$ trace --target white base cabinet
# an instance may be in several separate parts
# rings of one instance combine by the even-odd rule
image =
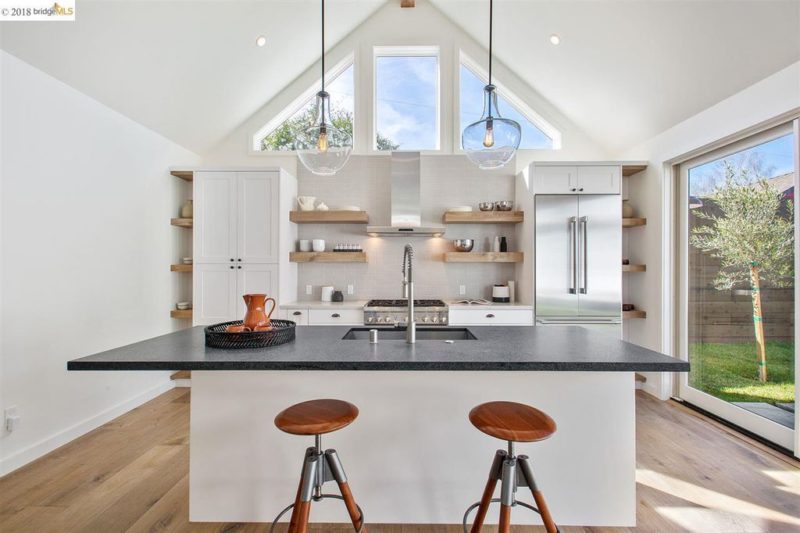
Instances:
[[[451,308],[449,312],[449,325],[454,326],[483,325],[489,325],[528,326],[533,325],[533,310],[516,309],[512,310],[506,309],[493,309],[489,308],[477,309],[453,309]]]
[[[195,296],[194,313],[194,325],[205,325],[238,319],[244,316],[246,309],[242,296],[246,294],[266,294],[274,297],[278,290],[278,266],[274,264],[245,264],[239,265],[205,264],[196,266],[194,270],[194,292]]]

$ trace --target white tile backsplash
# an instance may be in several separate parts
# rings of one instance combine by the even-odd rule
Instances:
[[[325,238],[328,251],[337,243],[361,244],[368,257],[367,264],[355,263],[328,264],[302,263],[298,265],[298,301],[320,299],[320,286],[332,285],[345,294],[345,299],[396,298],[401,296],[403,246],[410,242],[415,250],[414,274],[416,298],[460,299],[459,285],[467,285],[466,298],[491,297],[491,285],[514,279],[514,264],[476,264],[444,263],[441,258],[444,252],[453,250],[451,239],[472,238],[476,240],[475,251],[490,251],[492,238],[497,234],[507,238],[510,252],[517,250],[515,225],[465,224],[448,225],[444,237],[371,237],[366,234],[364,225],[334,224],[301,224],[298,233],[298,239]],[[482,171],[473,166],[465,156],[437,156],[422,156],[421,163],[421,202],[423,221],[440,223],[445,209],[458,205],[471,205],[475,210],[480,201],[514,200],[513,166],[495,171]],[[353,156],[344,169],[334,176],[316,176],[298,164],[298,194],[314,196],[332,208],[354,204],[369,213],[371,225],[390,224],[390,184],[391,158],[387,156]],[[310,298],[305,292],[305,285],[312,285],[314,289]],[[354,295],[347,295],[346,287],[354,284]]]

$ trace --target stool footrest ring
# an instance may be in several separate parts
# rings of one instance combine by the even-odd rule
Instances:
[[[464,533],[468,533],[467,524],[470,513],[474,510],[480,505],[480,500],[468,507],[464,515],[462,523]],[[527,503],[521,501],[515,500],[512,506],[513,507],[518,505],[533,511],[540,515],[541,513],[539,509]],[[501,503],[501,498],[494,498],[490,500],[490,503]],[[559,528],[557,533],[561,533]]]
[[[294,508],[295,504],[292,503],[281,511],[273,521],[270,527],[270,533],[273,533],[275,527],[280,519],[290,510]],[[333,499],[344,500],[342,496],[334,494],[320,494],[322,495],[312,497],[313,501],[318,502],[327,499]],[[360,506],[356,505],[360,515],[359,519],[360,525],[355,531],[358,533],[363,533],[365,522],[365,516],[363,511]]]

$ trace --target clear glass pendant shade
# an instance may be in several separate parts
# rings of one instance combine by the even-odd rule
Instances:
[[[299,134],[296,139],[296,148],[298,156],[305,167],[314,174],[321,175],[333,175],[346,164],[352,152],[353,142],[351,134],[335,127],[330,115],[330,98],[328,92],[320,91],[317,95],[317,111],[313,125]]]
[[[480,119],[466,127],[462,133],[462,147],[469,159],[481,169],[495,169],[505,166],[513,157],[520,144],[521,138],[521,127],[516,121],[501,117],[497,109],[497,101],[496,88],[492,85],[486,85],[484,89],[484,106],[483,113]]]

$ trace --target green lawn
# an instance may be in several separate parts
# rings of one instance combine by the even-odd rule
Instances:
[[[768,342],[766,351],[768,378],[767,383],[759,383],[757,375],[757,350],[755,342],[730,344],[716,343],[695,343],[690,345],[690,363],[691,367],[690,382],[691,386],[724,400],[732,402],[748,402],[787,403],[794,402],[794,366],[793,359],[794,345],[790,342]]]

